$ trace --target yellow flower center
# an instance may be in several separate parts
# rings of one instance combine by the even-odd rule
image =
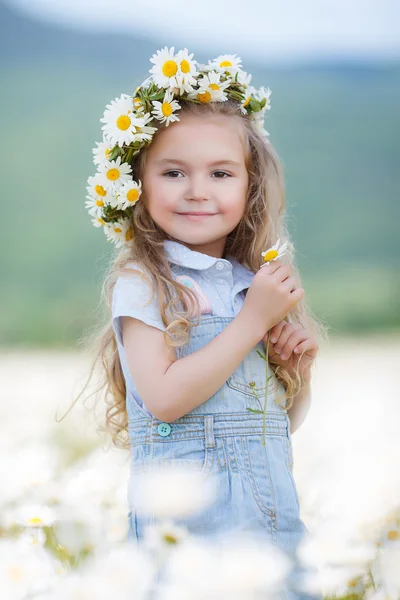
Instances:
[[[188,61],[186,60],[182,60],[180,64],[181,69],[183,73],[189,73],[190,71],[190,65]]]
[[[167,102],[164,102],[162,105],[162,112],[164,116],[168,117],[172,114],[173,110],[171,104]]]
[[[270,261],[271,260],[277,257],[279,254],[277,250],[271,250],[267,252],[264,257],[264,262]]]
[[[108,157],[111,151],[109,148],[106,148],[105,151],[105,156]]]
[[[249,95],[243,104],[244,107],[246,107],[250,101],[250,97],[251,98]]]
[[[118,128],[121,130],[125,131],[126,130],[130,127],[131,123],[130,117],[126,115],[122,115],[120,116],[119,116],[116,123]]]
[[[177,539],[173,534],[166,533],[163,537],[165,542],[168,544],[177,544]]]
[[[95,188],[96,193],[100,196],[105,196],[106,194],[106,190],[100,185],[96,185]]]
[[[220,63],[220,67],[231,67],[232,65],[232,63],[230,61],[226,60],[227,61],[223,61]]]
[[[219,90],[220,88],[220,86],[218,84],[214,83],[210,83],[209,87],[213,90]]]
[[[105,226],[106,224],[104,220],[102,218],[98,217],[97,220],[101,225]]]
[[[112,181],[114,181],[118,179],[120,175],[120,173],[118,169],[114,168],[107,171],[107,178]]]
[[[205,93],[200,93],[196,95],[201,103],[206,103],[210,102],[211,98],[211,94],[207,91],[203,92]]]
[[[41,523],[43,522],[42,519],[39,517],[33,517],[29,519],[28,518],[28,522],[33,525],[43,524]]]
[[[167,77],[171,77],[175,75],[178,69],[176,62],[172,60],[168,60],[163,64],[162,71],[163,75]]]
[[[120,233],[123,231],[117,226],[116,227],[115,225],[114,230],[116,233]]]
[[[126,233],[125,236],[125,240],[129,242],[130,241],[133,239],[133,232],[131,228],[129,228]]]
[[[99,207],[103,207],[104,205],[104,203],[99,197],[96,201],[96,205]]]
[[[139,108],[142,104],[142,103],[139,97],[135,97],[134,100],[134,104],[135,108]]]
[[[131,191],[130,189],[126,195],[127,200],[130,202],[136,202],[139,196],[139,193],[137,189],[136,188],[132,188]]]
[[[392,541],[400,539],[400,533],[396,530],[390,530],[387,535],[387,538]]]

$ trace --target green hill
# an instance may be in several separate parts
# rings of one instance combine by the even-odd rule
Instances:
[[[149,56],[164,45],[175,45],[168,37],[152,41],[125,36],[89,35],[39,24],[0,6],[0,49],[6,58],[0,70],[3,91],[0,110],[3,225],[0,246],[3,259],[0,264],[2,307],[0,319],[0,338],[4,344],[33,343],[74,344],[84,328],[91,325],[98,309],[99,288],[106,258],[112,248],[92,225],[84,205],[87,177],[96,171],[92,161],[92,146],[101,139],[101,116],[106,104],[122,92],[131,93],[150,69]],[[359,331],[400,326],[399,293],[399,247],[400,65],[381,67],[343,63],[286,68],[245,64],[244,68],[253,74],[253,85],[269,85],[272,90],[272,108],[265,124],[285,166],[289,223],[298,253],[298,260],[309,299],[315,312],[325,318],[335,331]],[[200,63],[209,59],[191,47]]]

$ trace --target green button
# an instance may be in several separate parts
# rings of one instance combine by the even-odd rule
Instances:
[[[167,423],[160,423],[158,427],[158,433],[162,436],[164,437],[169,435],[171,431],[171,426]]]

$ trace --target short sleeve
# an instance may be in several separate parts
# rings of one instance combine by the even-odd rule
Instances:
[[[161,315],[158,304],[157,295],[155,291],[152,301],[149,303],[152,293],[152,286],[150,280],[149,282],[137,272],[133,272],[132,274],[119,276],[114,286],[112,298],[112,325],[118,341],[122,346],[121,316],[128,316],[136,318],[151,326],[155,327],[163,331],[166,329],[162,321]],[[135,266],[135,269],[139,268]]]

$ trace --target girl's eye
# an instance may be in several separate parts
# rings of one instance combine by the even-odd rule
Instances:
[[[173,170],[168,172],[167,171],[164,175],[164,176],[168,176],[169,178],[178,178],[176,177],[169,177],[170,174],[173,173],[180,173],[179,171]],[[216,171],[213,173],[221,173],[227,177],[231,177],[230,176],[228,173],[221,171]],[[226,178],[224,177],[216,177],[219,178]]]

